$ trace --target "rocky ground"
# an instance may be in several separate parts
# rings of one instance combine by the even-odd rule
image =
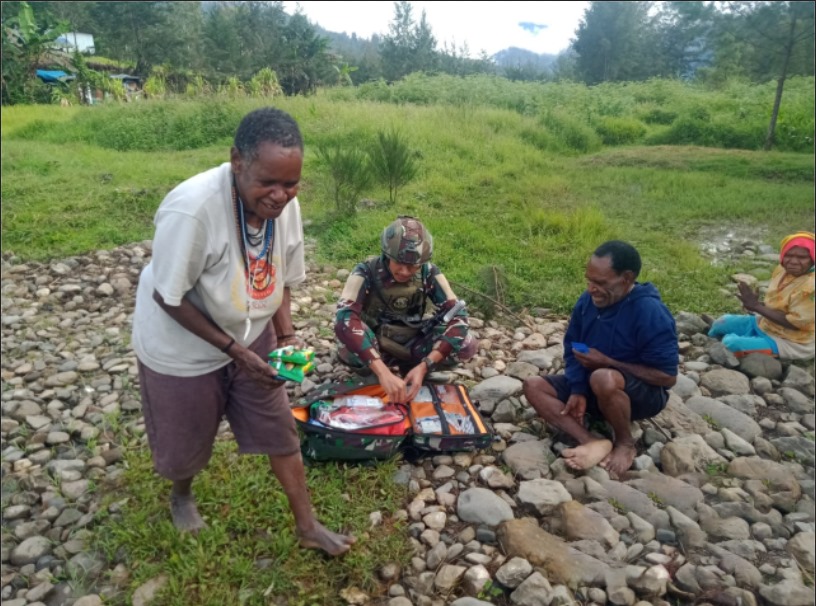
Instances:
[[[458,372],[499,438],[484,452],[438,456],[403,465],[394,481],[408,485],[411,498],[401,513],[409,523],[414,556],[404,567],[384,566],[380,576],[390,580],[389,597],[375,601],[351,589],[337,603],[429,606],[499,604],[530,606],[588,603],[616,605],[690,603],[797,606],[814,605],[814,367],[784,366],[767,357],[750,357],[739,361],[706,335],[707,322],[694,314],[678,313],[682,370],[666,410],[652,421],[634,424],[641,451],[628,477],[612,481],[601,467],[584,473],[570,471],[556,455],[564,445],[537,420],[521,394],[522,379],[542,372],[557,373],[563,365],[561,344],[567,320],[541,313],[514,327],[473,318],[472,327],[482,344],[479,355]],[[44,264],[2,259],[2,553],[0,597],[5,605],[94,606],[117,593],[116,580],[128,577],[121,565],[109,575],[104,562],[88,551],[100,502],[91,484],[117,479],[123,455],[105,421],[109,413],[122,412],[121,432],[144,433],[135,388],[136,366],[129,344],[129,326],[138,274],[149,258],[149,242]],[[296,294],[296,314],[298,331],[322,353],[316,376],[327,381],[339,373],[331,356],[331,319],[347,270],[312,265],[307,285]],[[723,254],[738,254],[753,260],[752,279],[763,285],[777,257],[770,248],[731,242]],[[65,575],[100,579],[93,595],[76,595]],[[149,586],[134,595],[133,604],[148,604]],[[291,393],[293,399],[315,387],[309,380]]]

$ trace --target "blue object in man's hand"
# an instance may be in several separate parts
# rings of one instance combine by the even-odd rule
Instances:
[[[582,354],[588,354],[590,349],[586,344],[582,343],[573,342],[572,345],[572,349]]]

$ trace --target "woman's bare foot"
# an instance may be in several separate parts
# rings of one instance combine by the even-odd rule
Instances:
[[[636,450],[633,443],[617,443],[609,454],[601,461],[600,465],[608,471],[613,478],[619,477],[630,468],[636,455]]]
[[[314,526],[310,531],[298,531],[297,535],[301,546],[305,548],[311,548],[321,550],[332,556],[337,556],[347,552],[356,541],[356,537],[335,533],[330,531],[317,521]]]
[[[199,531],[207,526],[199,514],[194,496],[192,494],[183,496],[171,494],[171,513],[174,526],[180,531],[195,534]]]
[[[605,439],[591,441],[573,448],[563,450],[562,455],[567,466],[573,469],[580,470],[586,470],[596,465],[608,456],[613,447],[612,441]]]

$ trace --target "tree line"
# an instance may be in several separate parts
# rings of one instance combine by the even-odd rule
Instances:
[[[814,74],[814,2],[650,2],[644,1],[590,2],[568,48],[546,68],[534,60],[500,64],[484,53],[474,57],[468,46],[439,45],[424,12],[416,16],[410,2],[394,2],[394,13],[386,34],[368,39],[323,31],[299,12],[287,14],[281,2],[242,1],[188,2],[108,2],[42,1],[29,4],[33,23],[23,23],[26,2],[2,2],[3,68],[3,103],[34,101],[30,92],[34,69],[60,64],[49,48],[49,39],[68,31],[94,34],[95,54],[128,66],[130,72],[145,78],[158,72],[170,91],[182,92],[193,82],[207,82],[213,87],[231,81],[248,82],[262,70],[272,70],[285,94],[307,94],[322,86],[354,85],[373,80],[395,81],[415,71],[461,75],[488,73],[520,80],[570,80],[593,84],[614,81],[635,81],[658,77],[701,79],[714,84],[736,77],[759,81]]]

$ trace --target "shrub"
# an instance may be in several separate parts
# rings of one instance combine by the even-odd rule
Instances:
[[[658,124],[667,125],[672,123],[678,116],[677,112],[672,111],[659,108],[653,108],[643,114],[641,119],[648,124]]]
[[[521,140],[542,151],[560,151],[563,147],[560,141],[553,136],[550,132],[543,128],[531,129],[533,128],[522,129],[520,133]]]
[[[604,144],[609,145],[620,145],[634,142],[640,140],[646,132],[646,127],[639,121],[633,118],[613,117],[603,117],[598,119],[594,129],[600,136]]]
[[[564,112],[551,111],[542,116],[542,121],[548,130],[552,133],[569,149],[580,153],[596,151],[601,147],[601,142],[596,132],[590,127]]]
[[[647,139],[647,144],[665,145],[697,145],[711,147],[736,148],[753,150],[758,149],[763,145],[765,132],[762,125],[755,123],[737,123],[721,120],[710,122],[691,117],[684,117],[679,119],[667,129],[653,135]]]
[[[357,202],[360,194],[370,183],[372,174],[369,168],[369,161],[367,155],[356,147],[326,142],[317,145],[317,155],[320,161],[327,166],[334,183],[334,197],[336,210],[340,213],[356,214]]]
[[[389,192],[389,200],[391,207],[396,204],[398,190],[403,186],[415,178],[418,171],[418,166],[415,159],[415,152],[410,148],[400,132],[396,129],[392,129],[386,132],[380,130],[377,135],[377,142],[370,151],[371,164],[374,174],[380,181],[388,186]]]

